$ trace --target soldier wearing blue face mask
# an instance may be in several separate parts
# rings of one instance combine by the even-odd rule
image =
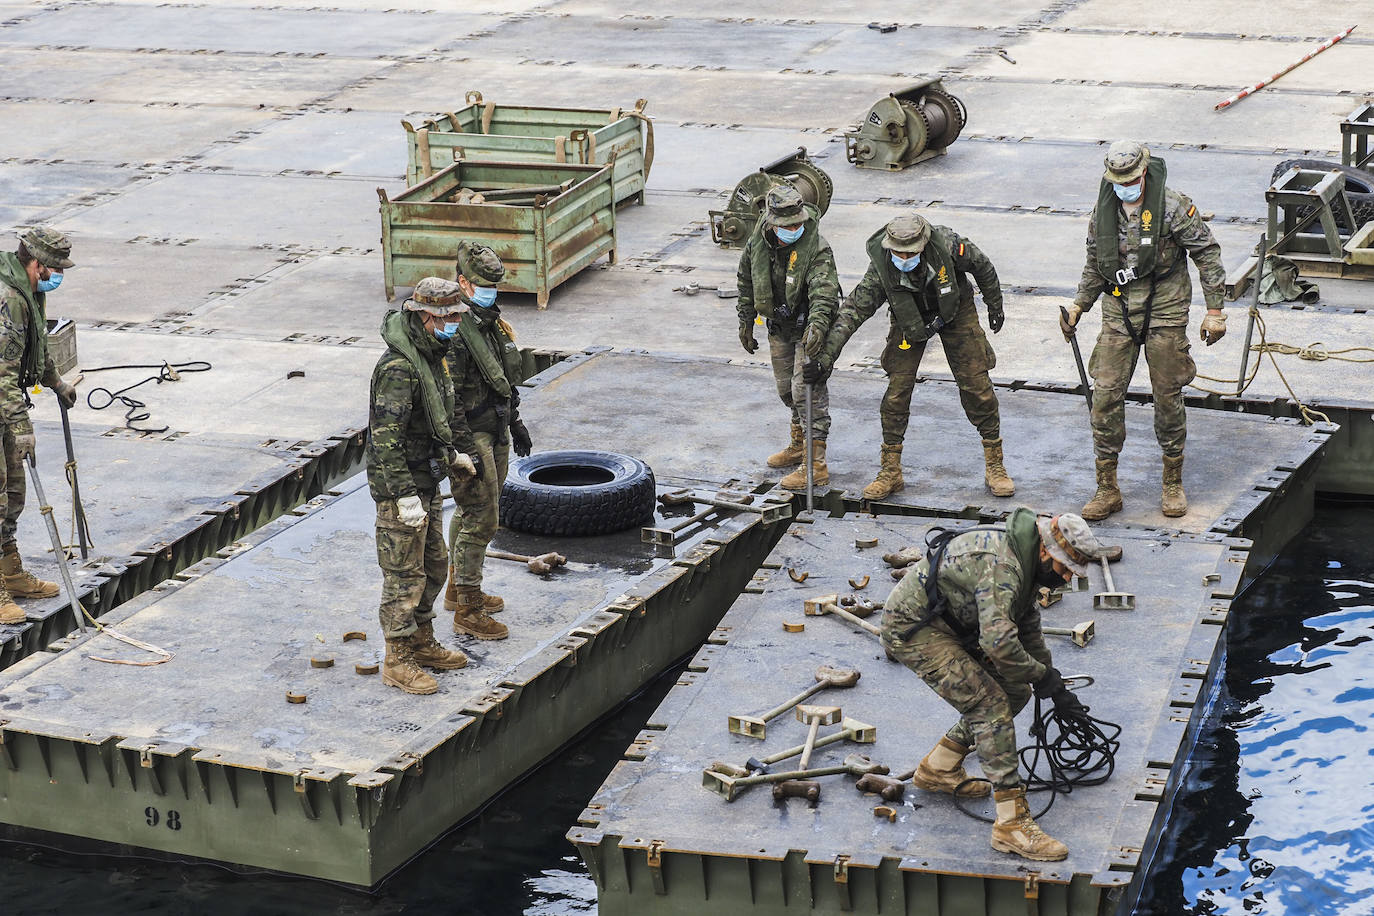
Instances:
[[[1091,420],[1094,442],[1097,490],[1081,511],[1084,519],[1101,520],[1124,507],[1117,479],[1117,462],[1125,440],[1124,396],[1143,349],[1148,366],[1154,402],[1156,436],[1163,453],[1161,512],[1173,518],[1188,512],[1181,471],[1187,430],[1182,389],[1197,375],[1186,337],[1192,291],[1186,260],[1196,263],[1207,310],[1200,326],[1201,338],[1209,347],[1226,333],[1222,306],[1225,278],[1219,246],[1190,199],[1166,186],[1166,164],[1141,143],[1123,140],[1112,143],[1105,157],[1105,168],[1087,236],[1087,258],[1074,301],[1059,321],[1066,340],[1074,336],[1079,318],[1101,298],[1104,302],[1102,325],[1087,370],[1094,378]]]
[[[499,525],[499,502],[512,448],[519,457],[529,456],[533,444],[519,413],[519,385],[524,374],[513,328],[500,315],[497,286],[507,270],[492,248],[465,242],[459,245],[456,267],[458,288],[471,308],[463,317],[446,358],[458,393],[452,424],[456,448],[472,457],[477,470],[473,478],[453,485],[456,508],[450,523],[450,572],[444,607],[454,613],[454,629],[481,639],[502,639],[508,635],[508,627],[489,616],[504,609],[504,599],[482,590],[485,552]]]
[[[753,335],[756,322],[766,325],[773,371],[779,397],[791,412],[791,438],[787,447],[766,459],[771,468],[798,467],[779,481],[782,487],[793,490],[806,489],[805,452],[805,385],[812,385],[812,457],[814,485],[823,487],[830,482],[825,458],[830,419],[825,381],[804,379],[805,366],[819,355],[832,320],[840,292],[833,252],[819,230],[819,215],[791,184],[781,184],[769,189],[758,227],[747,242],[737,269],[739,337],[745,351],[752,354],[759,346]]]
[[[47,350],[46,294],[58,288],[66,270],[74,266],[70,258],[71,244],[64,234],[48,227],[33,227],[20,235],[17,251],[0,254],[0,439],[3,443],[3,461],[0,465],[0,596],[0,623],[22,623],[26,616],[13,598],[50,598],[60,593],[57,584],[38,579],[23,568],[16,537],[17,523],[26,499],[24,460],[35,453],[35,436],[28,414],[30,403],[25,391],[38,383],[51,387],[67,408],[75,405],[76,387],[61,379]]]
[[[886,302],[889,306],[891,325],[881,363],[890,380],[879,410],[883,434],[879,474],[862,492],[863,499],[882,499],[904,488],[901,460],[912,395],[926,343],[937,334],[959,389],[964,412],[981,435],[985,456],[985,484],[995,496],[1013,496],[1014,484],[1004,468],[998,403],[988,374],[996,358],[977,318],[971,275],[984,299],[990,328],[997,334],[1004,322],[1000,285],[992,262],[970,241],[943,226],[934,226],[918,214],[897,217],[868,239],[869,266],[863,278],[843,303],[812,374],[827,375],[848,339]]]

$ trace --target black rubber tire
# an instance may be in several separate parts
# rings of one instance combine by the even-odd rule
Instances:
[[[554,450],[516,459],[511,465],[500,496],[500,523],[513,530],[552,536],[582,536],[607,534],[640,525],[653,516],[656,496],[655,478],[651,469],[640,459],[609,452],[586,450]]]
[[[1345,188],[1356,223],[1355,230],[1374,218],[1374,173],[1330,161],[1305,159],[1290,159],[1279,162],[1271,176],[1271,184],[1292,167],[1323,171],[1339,170],[1345,177]],[[1352,231],[1351,227],[1344,226],[1344,219],[1337,215],[1337,226],[1348,233]],[[1306,215],[1307,208],[1301,208],[1296,212],[1300,218]],[[1306,230],[1313,233],[1321,230],[1315,224]]]

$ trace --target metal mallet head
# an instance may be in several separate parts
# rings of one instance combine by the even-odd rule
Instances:
[[[1091,642],[1095,635],[1095,622],[1089,619],[1071,628],[1053,627],[1042,627],[1042,633],[1049,635],[1068,637],[1079,647],[1084,647]]]
[[[821,792],[821,784],[815,780],[794,779],[779,783],[773,785],[772,793],[775,801],[782,801],[794,797],[804,798],[812,803],[819,800]]]

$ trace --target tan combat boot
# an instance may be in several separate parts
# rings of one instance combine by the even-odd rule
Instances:
[[[449,575],[444,598],[445,611],[454,612],[458,611],[458,587],[455,581],[453,567],[450,567]],[[504,602],[502,598],[482,592],[483,612],[490,614],[497,613],[504,610]]]
[[[1068,850],[1064,844],[1044,833],[1031,816],[1023,785],[1012,789],[998,790],[994,793],[996,808],[996,818],[991,835],[991,845],[995,850],[1016,854],[1035,861],[1059,861],[1067,858]]]
[[[954,795],[957,787],[969,780],[969,776],[962,764],[970,749],[943,736],[937,744],[920,763],[912,778],[913,785],[928,791]],[[990,784],[982,780],[968,783],[958,793],[960,797],[985,797],[991,793]]]
[[[464,668],[468,663],[468,658],[463,652],[450,650],[441,644],[435,637],[432,620],[419,624],[417,631],[411,638],[412,658],[417,665],[438,670],[454,670]]]
[[[776,468],[793,467],[802,463],[805,454],[804,441],[804,429],[798,424],[793,423],[791,427],[791,441],[783,450],[768,457],[766,462],[769,467]]]
[[[1112,513],[1122,510],[1123,506],[1122,496],[1117,481],[1117,458],[1096,458],[1096,468],[1097,490],[1093,498],[1083,507],[1081,514],[1084,519],[1092,521],[1105,519]]]
[[[381,673],[383,683],[400,688],[407,693],[424,695],[436,693],[439,685],[436,680],[417,665],[413,656],[412,644],[410,638],[386,639],[387,650]]]
[[[812,446],[813,480],[813,487],[818,488],[828,485],[829,481],[828,468],[826,462],[826,440],[813,439]],[[785,489],[797,491],[806,491],[806,468],[804,464],[782,478],[779,485]]]
[[[26,622],[26,613],[17,605],[8,591],[4,586],[0,583],[0,624],[14,624]]]
[[[1015,493],[1014,483],[1007,473],[1003,463],[1002,439],[982,440],[985,457],[985,483],[988,489],[995,497],[1010,497]]]
[[[3,555],[0,555],[0,574],[3,574],[3,583],[11,596],[19,598],[50,598],[59,595],[59,586],[55,583],[39,579],[23,568],[22,559],[17,550],[17,545],[12,544],[4,548]]]
[[[1163,480],[1161,510],[1166,517],[1180,517],[1187,513],[1188,505],[1182,482],[1183,455],[1172,457],[1165,455],[1163,459]]]
[[[454,628],[456,632],[465,633],[482,640],[499,640],[508,637],[508,627],[494,620],[482,609],[483,597],[479,587],[461,586],[457,590],[457,608],[454,615]]]
[[[864,500],[873,500],[882,499],[905,488],[901,470],[901,460],[903,445],[899,443],[894,445],[881,445],[880,470],[874,481],[863,489],[861,495]]]

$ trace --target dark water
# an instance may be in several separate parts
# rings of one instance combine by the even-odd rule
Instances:
[[[1374,914],[1374,677],[1369,645],[1374,638],[1374,511],[1325,508],[1274,567],[1238,601],[1229,626],[1230,652],[1224,684],[1201,740],[1140,912],[1166,914]],[[595,887],[563,835],[674,680],[662,679],[615,716],[405,868],[373,895],[281,875],[241,876],[210,866],[76,856],[26,845],[0,844],[0,913],[308,913],[375,914],[430,912],[541,916],[595,913]]]

